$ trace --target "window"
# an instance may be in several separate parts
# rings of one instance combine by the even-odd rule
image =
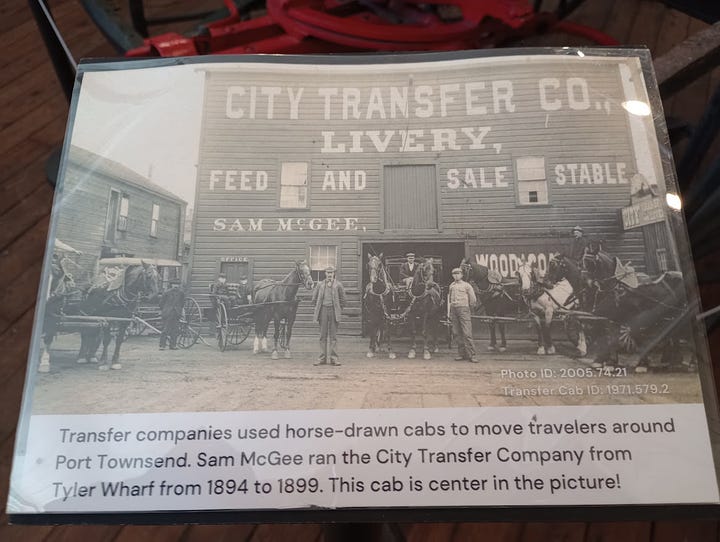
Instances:
[[[656,255],[658,266],[660,272],[665,272],[669,269],[668,265],[667,250],[659,248],[656,251]]]
[[[150,232],[150,237],[157,237],[159,217],[160,213],[160,206],[157,204],[152,204],[152,212]]]
[[[549,203],[548,194],[548,190],[545,167],[545,159],[542,157],[524,157],[516,160],[516,166],[518,190],[517,192],[518,202],[521,205],[545,205]]]
[[[119,191],[111,190],[107,208],[105,229],[104,240],[110,243],[114,243],[116,238],[116,231],[118,229],[118,211],[120,196]]]
[[[308,164],[305,162],[286,162],[281,165],[279,208],[292,209],[304,209],[308,207]]]
[[[316,281],[323,280],[325,276],[324,273],[325,269],[330,265],[338,268],[337,255],[337,246],[333,245],[310,245],[310,252],[309,263],[312,278]]]
[[[129,204],[129,196],[123,195],[120,201],[120,206],[117,227],[118,231],[127,231],[128,224]]]

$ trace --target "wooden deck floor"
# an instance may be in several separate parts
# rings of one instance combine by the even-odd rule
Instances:
[[[0,268],[2,276],[0,291],[0,467],[0,503],[3,507],[7,496],[9,471],[15,428],[20,405],[31,326],[53,194],[45,179],[45,163],[49,154],[62,143],[68,107],[25,1],[13,0],[0,3],[0,129]],[[567,523],[489,524],[415,524],[402,526],[410,541],[440,540],[569,541],[699,541],[718,540],[718,521],[671,521],[612,523],[574,523],[570,516]],[[80,539],[121,542],[154,541],[256,541],[275,540],[314,541],[323,539],[322,525],[203,526],[111,526],[20,527],[7,525],[7,516],[0,514],[0,541],[56,542]],[[625,44],[646,44],[657,56],[707,25],[650,0],[589,0],[572,18],[605,31]],[[58,25],[76,57],[112,56],[112,50],[84,13],[78,0],[50,0]],[[666,115],[693,123],[698,120],[711,93],[720,84],[720,70],[713,71],[665,102]],[[716,270],[720,259],[716,254],[699,263],[703,301],[706,308],[720,303],[720,286],[709,281],[703,285],[703,270]],[[720,331],[710,337],[716,365],[720,363]],[[177,0],[154,0],[151,4],[157,9],[182,3]]]

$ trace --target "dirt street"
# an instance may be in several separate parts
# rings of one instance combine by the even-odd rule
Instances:
[[[211,339],[186,350],[158,351],[157,337],[132,337],[123,345],[121,370],[99,371],[93,364],[77,364],[75,360],[79,339],[77,335],[64,335],[53,346],[50,374],[35,374],[34,414],[72,414],[142,412],[389,408],[665,403],[700,401],[700,384],[696,373],[661,373],[636,375],[630,367],[603,371],[561,353],[568,353],[568,346],[557,355],[538,356],[531,341],[512,341],[506,353],[487,353],[485,341],[477,341],[479,363],[453,361],[454,353],[445,348],[428,360],[407,358],[407,342],[398,344],[399,358],[390,361],[385,353],[373,359],[365,358],[367,340],[357,337],[339,337],[341,367],[313,366],[319,347],[313,337],[293,337],[293,359],[272,360],[269,353],[252,355],[250,340],[235,349],[221,353]],[[632,360],[622,360],[632,366]]]

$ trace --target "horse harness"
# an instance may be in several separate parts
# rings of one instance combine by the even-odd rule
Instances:
[[[372,283],[368,283],[363,299],[367,298],[368,294],[379,298],[380,304],[383,314],[384,319],[394,323],[399,323],[404,322],[411,311],[416,301],[421,300],[431,293],[432,285],[437,284],[433,282],[424,283],[425,289],[421,295],[414,295],[410,287],[407,292],[410,299],[410,303],[401,314],[393,314],[388,310],[385,298],[390,294],[393,298],[393,303],[395,300],[396,290],[390,286],[390,281],[391,277],[388,276],[383,266],[382,268],[383,280],[386,289],[381,293],[375,293],[372,287]]]

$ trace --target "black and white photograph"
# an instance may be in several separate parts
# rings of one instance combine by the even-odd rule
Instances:
[[[684,231],[672,169],[664,155],[640,56],[587,51],[554,54],[380,58],[324,61],[264,60],[118,68],[101,64],[85,64],[63,156],[30,362],[33,414],[338,409],[682,403],[703,402],[697,363],[708,354],[692,322],[698,310],[694,285],[683,267]]]
[[[410,55],[329,57],[243,57],[204,62],[85,63],[76,87],[57,185],[15,452],[8,511],[30,522],[54,513],[104,519],[93,514],[289,511],[333,521],[335,509],[371,510],[410,507],[451,510],[525,506],[542,508],[608,505],[717,505],[719,500],[708,410],[713,404],[706,338],[696,323],[700,310],[677,186],[648,53],[642,50],[547,49]]]

